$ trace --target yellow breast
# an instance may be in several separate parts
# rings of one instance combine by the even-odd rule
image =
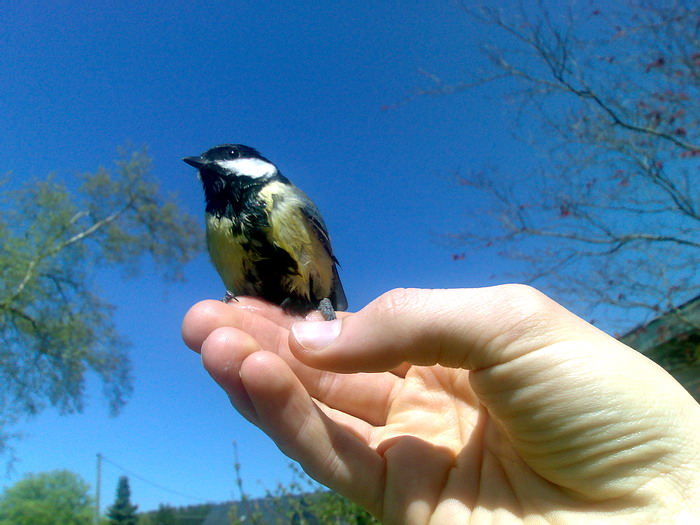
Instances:
[[[206,239],[211,259],[226,287],[231,292],[240,294],[244,293],[246,283],[244,279],[244,262],[246,258],[246,253],[241,244],[244,239],[243,235],[233,236],[233,222],[229,219],[224,217],[218,218],[212,215],[206,214]]]

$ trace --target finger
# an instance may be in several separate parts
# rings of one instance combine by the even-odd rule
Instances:
[[[238,365],[250,353],[260,350],[271,351],[281,356],[288,364],[313,397],[333,409],[346,412],[373,425],[384,424],[388,414],[391,398],[402,378],[391,373],[346,375],[318,370],[302,363],[288,349],[288,331],[252,310],[227,305],[217,301],[201,302],[190,310],[183,324],[183,335],[190,346],[201,351],[205,367],[217,382],[231,374],[229,381],[235,385],[238,381]],[[235,405],[248,417],[244,406]]]
[[[183,321],[182,330],[183,339],[187,346],[193,350],[199,352],[203,342],[210,333],[217,328],[225,326],[232,326],[244,329],[255,335],[264,348],[271,349],[279,347],[279,337],[287,338],[287,331],[281,332],[280,329],[289,329],[292,324],[301,319],[286,314],[282,308],[259,298],[251,297],[237,297],[235,301],[225,303],[221,301],[209,300],[202,301],[193,306],[187,313]],[[314,311],[308,315],[307,319],[313,320],[318,312]],[[337,312],[338,317],[341,318],[351,314],[343,312]]]
[[[286,316],[281,308],[256,298],[240,297],[238,302],[224,303],[220,301],[208,300],[197,303],[187,313],[183,321],[182,330],[183,339],[189,348],[200,353],[202,344],[211,333],[218,328],[225,327],[233,327],[241,329],[253,335],[264,349],[278,349],[282,341],[286,347],[287,329],[296,319]]]
[[[327,486],[347,496],[375,514],[381,511],[383,484],[383,459],[356,436],[335,424],[317,407],[293,372],[279,356],[268,352],[256,352],[243,361],[240,372],[242,382],[254,407],[261,429],[273,439],[282,452],[299,462],[310,476]]]
[[[240,377],[241,364],[249,355],[261,350],[257,341],[248,334],[236,328],[225,327],[214,330],[202,345],[201,353],[203,365],[210,375],[228,395],[235,408],[245,417],[254,424],[259,424],[254,410]],[[330,418],[339,423],[350,431],[369,440],[369,434],[373,427],[357,417],[329,406],[324,401],[319,401],[319,406]],[[312,374],[319,374],[319,371],[301,365],[296,362],[299,367],[307,368]],[[357,389],[353,384],[350,388],[356,393]]]
[[[255,425],[259,424],[256,413],[240,378],[240,370],[242,362],[250,355],[261,350],[256,340],[246,333],[238,329],[232,328],[218,328],[207,337],[201,348],[202,362],[204,367],[210,375],[228,395],[233,406],[247,419]]]
[[[394,395],[399,389],[403,379],[391,373],[377,373],[373,374],[361,373],[349,375],[317,370],[294,359],[288,362],[291,368],[312,397],[323,403],[332,409],[346,413],[354,417],[359,418],[372,425],[385,425]],[[288,356],[293,357],[290,351]]]
[[[476,370],[507,362],[544,346],[569,338],[573,329],[578,329],[582,337],[605,338],[609,337],[532,288],[517,284],[490,288],[455,290],[395,290],[382,296],[360,311],[344,319],[325,323],[300,322],[293,324],[289,347],[303,362],[318,368],[343,372],[390,370],[406,362],[416,365],[435,365]]]

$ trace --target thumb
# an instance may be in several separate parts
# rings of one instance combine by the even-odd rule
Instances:
[[[427,366],[437,364],[448,367],[478,370],[510,361],[534,350],[567,339],[574,329],[580,337],[609,338],[532,287],[520,285],[503,285],[489,288],[440,290],[396,289],[383,295],[356,313],[331,322],[297,322],[291,328],[289,344],[296,357],[311,367],[340,372],[373,372],[391,370],[403,363]]]

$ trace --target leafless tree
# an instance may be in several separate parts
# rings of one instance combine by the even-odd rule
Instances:
[[[532,137],[531,148],[539,153],[536,167],[525,173],[510,173],[497,168],[457,175],[457,181],[470,191],[482,192],[487,209],[474,214],[486,222],[449,235],[460,245],[478,254],[480,249],[497,249],[504,255],[525,263],[524,280],[535,283],[569,305],[576,305],[590,319],[604,314],[608,329],[627,328],[674,307],[700,292],[700,203],[697,180],[700,166],[700,5],[689,1],[630,0],[619,3],[522,4],[516,13],[487,5],[464,8],[475,22],[488,26],[493,41],[483,47],[489,66],[472,77],[451,83],[426,72],[431,84],[419,94],[456,94],[482,85],[501,82],[516,105],[520,135]]]

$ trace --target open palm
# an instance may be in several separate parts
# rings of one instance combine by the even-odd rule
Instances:
[[[230,306],[211,301],[194,306],[185,320],[183,333],[188,346],[201,351],[205,367],[229,395],[235,407],[317,480],[358,502],[386,523],[596,522],[647,523],[671,518],[698,487],[699,416],[697,405],[674,381],[652,363],[533,291],[511,286],[489,296],[481,291],[393,292],[355,314],[347,314],[337,323],[307,323],[290,333],[294,321],[278,308],[251,298]],[[343,327],[330,345],[327,335],[315,341],[307,335],[317,329],[326,331]],[[658,403],[660,390],[669,400]],[[691,445],[679,450],[679,439]]]

